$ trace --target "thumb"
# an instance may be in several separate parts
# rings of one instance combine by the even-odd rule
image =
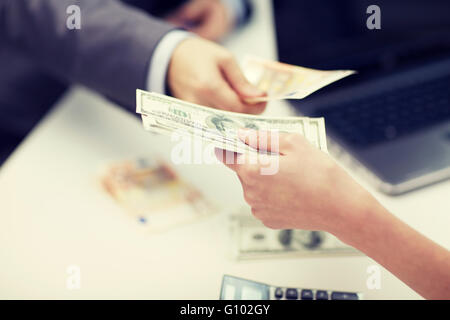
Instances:
[[[265,92],[252,85],[246,78],[242,72],[240,67],[235,59],[231,57],[232,58],[225,59],[220,65],[223,72],[226,78],[230,85],[240,96],[244,98],[248,98],[264,96]]]

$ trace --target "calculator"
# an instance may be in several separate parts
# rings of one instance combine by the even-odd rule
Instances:
[[[228,275],[224,275],[221,288],[220,299],[223,300],[360,300],[363,298],[361,293],[355,292],[346,292],[314,289],[274,286],[262,283],[240,278]]]

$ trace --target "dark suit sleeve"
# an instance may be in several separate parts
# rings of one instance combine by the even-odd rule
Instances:
[[[173,27],[139,10],[115,0],[0,0],[0,46],[8,46],[27,57],[49,73],[68,83],[78,83],[86,86],[133,110],[135,103],[135,88],[145,88],[149,62],[159,40]],[[81,29],[69,30],[66,26],[68,15],[66,11],[67,7],[74,4],[81,8]]]

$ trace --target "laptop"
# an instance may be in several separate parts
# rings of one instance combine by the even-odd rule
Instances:
[[[310,2],[278,0],[274,2],[279,58],[281,62],[321,69],[355,69],[359,73],[320,90],[306,99],[291,102],[301,115],[325,117],[330,151],[361,172],[374,186],[386,194],[397,195],[446,179],[450,177],[450,15],[450,2],[417,0],[403,1],[382,0],[377,2],[381,10],[381,30],[371,30],[366,27],[366,9],[371,3],[365,0],[345,1],[340,2],[323,0],[316,4]]]

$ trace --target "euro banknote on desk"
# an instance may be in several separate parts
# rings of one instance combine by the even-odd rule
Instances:
[[[103,188],[132,219],[141,230],[153,233],[161,232],[205,218],[215,213],[218,208],[208,199],[199,190],[182,179],[174,169],[161,160],[150,158],[138,158],[111,163],[102,170],[100,181]]]
[[[303,135],[311,143],[322,151],[327,152],[327,148],[324,118],[292,117],[268,117],[244,114],[220,110],[198,105],[160,94],[137,90],[137,105],[136,112],[141,114],[144,128],[149,131],[170,136],[175,133],[192,137],[196,139],[200,139],[222,149],[242,153],[259,152],[238,139],[238,129],[246,128],[258,130],[297,133]]]

